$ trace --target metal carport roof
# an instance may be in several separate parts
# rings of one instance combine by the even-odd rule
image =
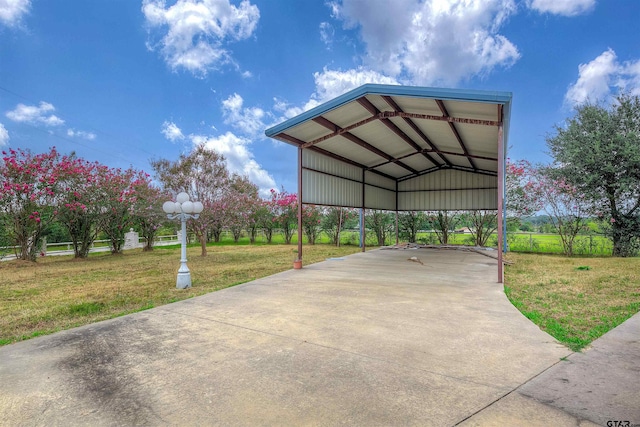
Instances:
[[[298,147],[299,200],[305,203],[400,211],[405,210],[444,210],[497,209],[502,218],[504,168],[512,93],[503,92],[366,84],[266,130],[266,135]],[[499,227],[499,239],[501,244],[503,230]]]

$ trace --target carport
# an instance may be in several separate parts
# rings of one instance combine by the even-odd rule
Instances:
[[[508,92],[476,91],[435,88],[366,84],[275,126],[266,130],[265,135],[298,147],[298,239],[298,256],[302,261],[302,204],[309,204],[395,211],[452,210],[498,210],[498,224],[503,224],[505,161],[512,93]],[[498,283],[503,281],[502,250],[498,250]],[[498,247],[503,249],[504,227],[498,226]],[[361,222],[361,236],[366,233]]]

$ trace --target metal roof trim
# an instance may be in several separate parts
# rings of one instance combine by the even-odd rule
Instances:
[[[280,133],[299,124],[344,105],[366,95],[405,96],[457,101],[468,101],[499,104],[506,105],[503,112],[506,131],[508,126],[512,96],[511,92],[454,89],[393,85],[365,84],[283,122],[265,130],[265,136],[270,137],[275,137]]]

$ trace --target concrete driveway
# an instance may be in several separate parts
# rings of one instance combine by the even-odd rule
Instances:
[[[410,250],[378,250],[330,260],[166,306],[0,348],[0,410],[2,425],[91,426],[139,425],[274,425],[443,426],[460,424],[488,425],[522,413],[522,424],[576,425],[582,419],[528,397],[506,406],[518,388],[555,365],[572,353],[521,315],[508,301],[496,280],[496,261],[478,254],[451,250]],[[504,406],[492,414],[498,403]]]

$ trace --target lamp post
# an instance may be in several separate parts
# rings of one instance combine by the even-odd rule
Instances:
[[[197,219],[204,208],[201,202],[190,202],[188,193],[182,192],[176,196],[176,202],[170,201],[166,201],[163,205],[163,210],[171,220],[180,218],[181,224],[181,264],[177,275],[176,288],[183,289],[191,287],[191,277],[189,269],[187,265],[186,247],[187,243],[186,238],[186,220],[192,218]]]

